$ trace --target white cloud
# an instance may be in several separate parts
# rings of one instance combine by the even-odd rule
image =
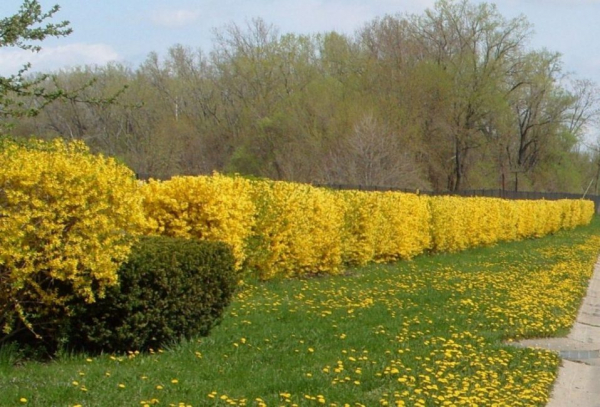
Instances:
[[[169,28],[180,28],[186,26],[195,22],[199,19],[200,15],[198,11],[182,9],[175,10],[156,10],[150,17],[151,22],[157,26]]]
[[[0,49],[0,75],[6,76],[17,73],[25,64],[30,63],[32,66],[30,72],[44,72],[56,70],[67,67],[72,67],[86,65],[102,65],[119,59],[119,54],[111,47],[105,44],[96,44],[74,43],[74,44],[52,47],[47,47],[36,53],[29,51],[17,49]]]

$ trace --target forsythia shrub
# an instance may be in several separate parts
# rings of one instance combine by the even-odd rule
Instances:
[[[117,268],[129,255],[133,235],[137,234],[145,223],[138,186],[132,171],[110,158],[92,154],[83,143],[55,140],[50,142],[34,141],[18,144],[3,138],[0,148],[0,329],[0,342],[27,328],[32,329],[40,336],[51,336],[49,321],[62,312],[65,301],[77,296],[89,303],[102,296],[106,288],[117,283]]]
[[[431,216],[428,198],[412,194],[393,192],[376,192],[342,191],[339,192],[345,203],[344,248],[344,258],[347,264],[361,265],[371,261],[383,262],[401,259],[409,259],[421,253],[430,248],[431,240],[430,228]]]
[[[498,232],[498,241],[513,241],[517,239],[518,210],[518,208],[514,201],[498,199],[498,209],[499,213],[498,216],[500,220],[500,226]]]
[[[570,229],[580,225],[586,224],[590,222],[594,214],[594,206],[590,205],[590,201],[582,200],[573,201],[571,200],[561,200],[563,207],[568,207],[568,209],[564,209],[562,214],[562,223],[564,228]]]
[[[344,228],[342,241],[343,245],[343,260],[345,264],[352,265],[364,265],[373,260],[375,256],[375,252],[378,228],[381,224],[380,217],[376,215],[379,209],[377,194],[360,191],[340,191],[339,194],[344,204]]]
[[[509,201],[492,198],[467,198],[451,196],[430,197],[430,203],[432,211],[432,228],[433,250],[441,252],[454,252],[474,247],[493,244],[501,240],[512,240],[515,236],[514,231],[515,225],[514,212],[510,210],[511,206]]]
[[[317,273],[336,274],[341,271],[342,259],[342,241],[343,209],[335,193],[324,189],[312,187],[308,185],[270,181],[254,181],[253,186],[253,198],[257,208],[255,225],[246,267],[252,270],[262,279],[308,275]]]
[[[70,304],[71,312],[64,334],[66,347],[74,349],[82,349],[88,352],[121,352],[139,350],[155,349],[182,339],[208,334],[211,328],[218,320],[231,299],[238,280],[238,274],[235,268],[235,259],[229,246],[224,243],[177,238],[154,236],[142,238],[133,248],[129,260],[119,268],[119,285],[109,288],[105,297],[90,305],[80,301]]]
[[[590,223],[594,213],[594,205],[592,201],[578,200],[560,200],[556,201],[532,200],[518,200],[512,201],[493,198],[466,198],[446,196],[431,198],[433,250],[440,252],[453,252],[463,250],[467,248],[493,244],[497,242],[540,237],[565,229]]]
[[[151,181],[144,189],[146,211],[157,234],[223,241],[233,246],[238,268],[242,265],[262,279],[340,273],[345,265],[362,265],[372,261],[384,262],[411,258],[426,251],[452,252],[503,241],[539,237],[567,228],[589,223],[594,213],[592,201],[574,200],[550,201],[512,201],[494,198],[432,197],[395,192],[334,191],[303,184],[275,181],[251,181],[238,177],[227,177],[217,174],[210,177],[178,177],[166,182]]]
[[[175,177],[167,181],[152,180],[143,186],[142,190],[145,212],[154,234],[214,241],[222,241],[229,244],[233,249],[237,267],[240,267],[246,256],[246,242],[252,230],[255,208],[250,196],[251,188],[250,181],[239,177],[228,177],[217,174],[211,176],[195,176]]]
[[[579,220],[578,225],[585,225],[589,224],[594,216],[596,207],[592,201],[582,199],[574,202],[579,205]]]
[[[431,214],[427,197],[423,197],[413,194],[394,192],[375,192],[376,209],[373,215],[375,223],[375,246],[374,260],[378,262],[387,262],[402,259],[409,259],[422,253],[430,247],[431,241],[430,228]]]

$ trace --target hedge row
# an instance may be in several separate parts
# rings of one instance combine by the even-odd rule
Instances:
[[[583,200],[532,201],[511,201],[494,198],[433,197],[397,192],[332,191],[303,184],[269,181],[252,181],[239,177],[215,176],[176,177],[168,181],[151,181],[143,186],[145,214],[152,224],[153,233],[210,240],[223,240],[233,246],[238,266],[250,270],[263,279],[321,274],[339,274],[345,265],[361,265],[372,261],[379,262],[408,259],[427,251],[452,252],[499,242],[537,237],[589,223],[594,213],[594,202]]]
[[[29,141],[20,144],[0,137],[0,335],[0,345],[21,333],[34,332],[50,343],[61,337],[65,344],[79,332],[86,332],[89,348],[107,349],[111,346],[149,346],[153,337],[174,338],[194,331],[171,329],[181,323],[157,310],[155,315],[162,327],[145,322],[136,308],[146,297],[160,299],[167,309],[188,308],[167,294],[189,299],[190,309],[209,310],[197,317],[197,328],[205,331],[220,313],[241,273],[253,273],[263,279],[340,273],[345,266],[408,259],[426,251],[456,251],[500,241],[537,237],[590,222],[595,208],[591,201],[507,201],[490,198],[431,197],[391,192],[334,191],[295,183],[250,180],[223,176],[176,177],[168,181],[139,183],[129,169],[112,159],[91,153],[83,143]],[[201,271],[191,252],[205,253],[203,247],[185,243],[191,239],[224,242],[232,253],[230,270],[227,261],[211,260]],[[163,235],[165,240],[148,240],[131,255],[131,247],[142,234]],[[73,325],[76,314],[80,325],[65,336],[63,327]],[[224,296],[212,289],[222,276]],[[126,265],[143,258],[143,267]],[[145,326],[154,333],[152,337],[143,332]],[[177,290],[169,281],[182,283]],[[202,300],[204,293],[215,302]],[[129,288],[142,297],[128,294]],[[185,238],[171,242],[168,238]]]

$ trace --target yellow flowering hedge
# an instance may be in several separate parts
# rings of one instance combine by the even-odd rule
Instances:
[[[320,273],[335,274],[341,272],[342,260],[342,236],[344,220],[339,200],[335,193],[324,189],[314,188],[309,185],[269,181],[254,181],[253,186],[253,196],[257,209],[257,213],[251,248],[249,253],[247,266],[263,279],[307,275]]]
[[[344,263],[351,265],[364,265],[371,261],[375,258],[376,241],[381,217],[375,215],[378,211],[378,198],[377,194],[360,191],[349,190],[338,192],[343,205],[344,221],[343,238],[342,242]]]
[[[514,221],[515,211],[509,210],[513,206],[510,202],[492,198],[466,198],[451,196],[430,197],[430,202],[432,213],[432,229],[433,250],[441,252],[454,252],[477,246],[489,245],[501,240],[511,240],[511,229],[514,230]]]
[[[430,198],[432,214],[432,228],[433,250],[439,252],[454,252],[473,247],[490,245],[500,241],[507,241],[541,237],[564,229],[568,229],[590,223],[594,213],[594,205],[592,201],[580,200],[559,200],[555,201],[535,200],[505,200],[494,198],[467,198],[448,196]]]
[[[422,253],[430,247],[431,241],[430,226],[431,218],[428,198],[412,194],[393,192],[340,191],[335,194],[341,196],[345,221],[344,228],[344,259],[347,264],[362,265],[371,261],[386,262],[402,259],[409,259]]]
[[[593,202],[582,200],[539,201],[509,201],[491,198],[432,197],[393,192],[336,191],[288,182],[258,181],[220,175],[191,177],[176,177],[168,181],[136,182],[133,172],[112,159],[92,154],[83,143],[33,141],[21,145],[0,138],[0,326],[6,336],[19,324],[32,328],[29,316],[39,321],[58,312],[69,312],[64,306],[74,296],[90,302],[102,296],[106,287],[116,284],[118,267],[128,257],[134,236],[143,233],[226,242],[232,247],[238,270],[245,269],[263,279],[341,273],[344,266],[409,259],[426,251],[449,252],[505,241],[537,237],[589,223],[594,213]]]
[[[142,187],[145,213],[151,226],[151,234],[225,242],[232,247],[238,269],[247,256],[246,243],[254,223],[255,206],[251,198],[251,182],[240,177],[228,177],[216,174],[212,176],[193,176],[176,177],[164,182],[151,180]]]
[[[398,192],[333,191],[304,184],[264,180],[250,180],[216,174],[210,177],[178,177],[166,182],[152,181],[144,187],[145,206],[155,232],[176,236],[225,241],[234,247],[239,264],[263,279],[340,273],[345,265],[362,265],[372,261],[385,262],[411,258],[426,251],[451,252],[507,241],[543,236],[556,231],[589,223],[594,213],[592,201],[576,200],[544,201],[512,201],[495,198],[469,198],[446,196],[432,197]]]
[[[90,303],[98,296],[102,296],[105,288],[117,283],[117,268],[129,255],[133,236],[139,233],[145,221],[137,182],[132,171],[112,159],[90,153],[87,147],[81,142],[68,143],[58,140],[50,142],[32,141],[21,145],[2,138],[0,148],[0,321],[4,334],[8,334],[19,322],[31,328],[27,315],[43,316],[46,309],[61,307],[71,296],[80,296]]]
[[[429,249],[431,242],[430,226],[431,220],[431,214],[427,197],[423,197],[413,194],[394,192],[375,192],[378,209],[373,215],[377,224],[376,232],[374,261],[385,262],[403,259],[409,259]]]

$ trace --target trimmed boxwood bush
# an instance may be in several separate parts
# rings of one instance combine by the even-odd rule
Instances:
[[[232,249],[224,243],[154,236],[141,238],[133,247],[130,259],[119,268],[119,285],[108,289],[105,297],[91,304],[80,302],[72,305],[65,340],[67,348],[91,352],[118,352],[153,349],[187,338],[208,334],[211,328],[219,319],[232,297],[238,280]]]

